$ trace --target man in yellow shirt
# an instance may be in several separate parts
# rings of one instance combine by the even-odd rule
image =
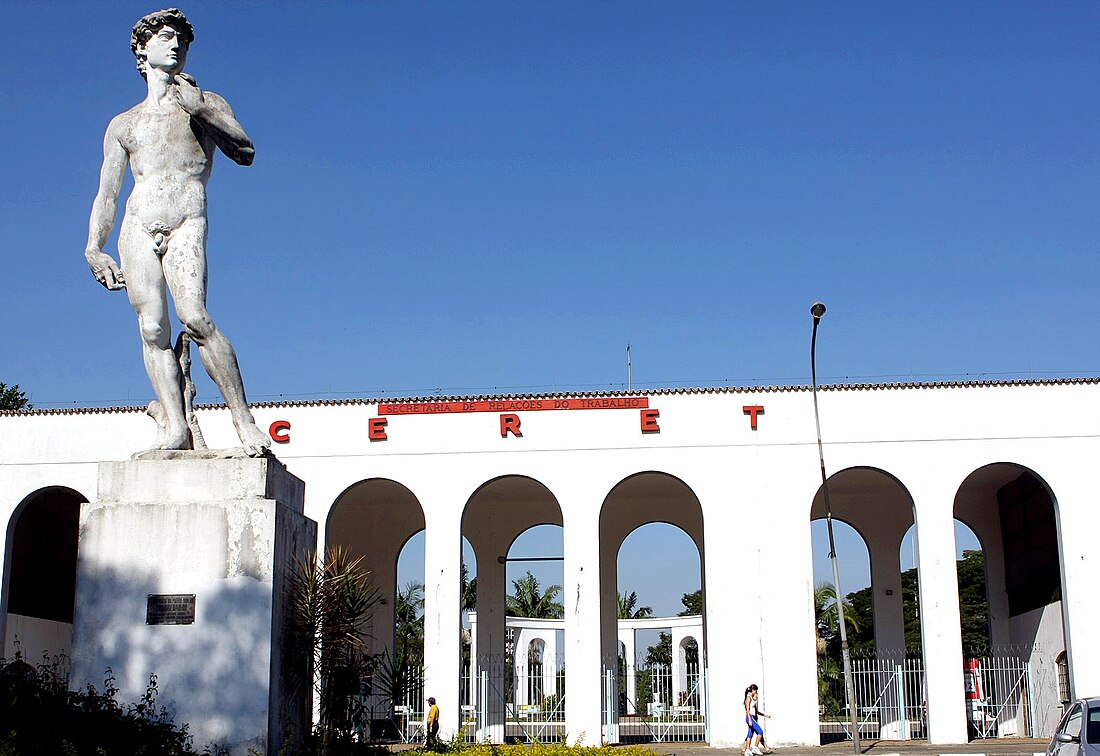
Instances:
[[[438,743],[439,720],[439,710],[434,697],[428,697],[428,703],[430,707],[428,711],[426,720],[427,732],[426,747],[432,747]]]

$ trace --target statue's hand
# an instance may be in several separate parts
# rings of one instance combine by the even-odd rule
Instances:
[[[109,290],[120,290],[125,288],[125,280],[123,274],[113,258],[101,251],[95,252],[89,251],[85,254],[90,268],[97,281]]]
[[[179,73],[174,78],[177,103],[189,114],[195,116],[205,108],[205,101],[201,90],[197,85],[195,79],[188,74]]]

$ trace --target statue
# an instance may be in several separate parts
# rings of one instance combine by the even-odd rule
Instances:
[[[189,403],[194,390],[180,364],[189,360],[172,347],[167,297],[170,291],[184,334],[197,344],[202,362],[223,396],[246,455],[262,456],[271,445],[270,437],[258,428],[247,402],[235,352],[206,309],[207,186],[216,147],[240,166],[252,164],[255,148],[222,96],[200,89],[192,76],[182,73],[194,30],[181,11],[171,8],[146,15],[133,28],[131,47],[149,91],[144,101],[114,118],[107,127],[99,188],[91,212],[86,258],[96,280],[109,290],[125,289],[138,318],[144,362],[158,400],[149,406],[159,428],[155,450],[203,448]],[[118,241],[120,265],[102,250],[113,228],[127,164],[136,182],[126,204]],[[185,338],[181,347],[185,356],[190,352]]]

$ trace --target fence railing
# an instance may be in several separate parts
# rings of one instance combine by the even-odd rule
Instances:
[[[919,658],[876,658],[851,660],[860,738],[891,740],[923,739],[927,737],[927,701],[923,661]],[[971,736],[978,738],[1032,736],[1034,731],[1030,714],[1035,706],[1031,698],[1030,667],[1025,658],[1003,656],[983,658],[970,663],[978,679],[968,682],[967,715]],[[822,744],[852,738],[851,711],[843,676],[834,660],[819,657],[819,730]]]

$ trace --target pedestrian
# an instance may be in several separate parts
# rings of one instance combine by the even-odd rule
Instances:
[[[766,744],[766,735],[763,731],[762,726],[759,725],[759,717],[770,718],[770,715],[766,714],[763,710],[759,708],[759,690],[757,685],[753,684],[750,688],[753,700],[753,715],[757,722],[760,731],[758,747],[763,754],[771,754],[776,751]]]
[[[761,747],[763,731],[758,722],[758,714],[766,717],[769,716],[758,710],[758,687],[755,683],[746,688],[744,701],[745,721],[748,729],[743,748],[744,756],[762,756],[765,752]]]
[[[439,722],[439,708],[436,704],[436,700],[433,696],[428,698],[429,709],[426,720],[427,733],[426,740],[426,747],[430,748],[434,746],[438,743]]]

